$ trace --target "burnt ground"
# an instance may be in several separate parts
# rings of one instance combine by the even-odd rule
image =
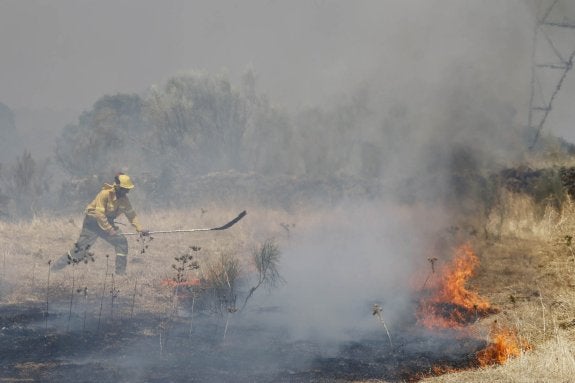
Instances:
[[[190,333],[190,318],[181,316],[170,321],[152,314],[140,313],[132,317],[98,319],[93,314],[85,322],[82,313],[69,314],[65,309],[45,317],[45,304],[0,305],[0,381],[69,382],[247,382],[338,382],[373,379],[389,381],[416,381],[420,377],[431,375],[432,365],[447,368],[468,368],[474,365],[475,352],[484,347],[486,342],[449,333],[429,333],[417,328],[395,330],[392,345],[384,332],[357,334],[357,341],[344,343],[326,352],[325,346],[313,341],[292,340],[280,326],[256,324],[237,315],[232,318],[224,339],[225,319],[207,315],[194,317],[194,330]]]

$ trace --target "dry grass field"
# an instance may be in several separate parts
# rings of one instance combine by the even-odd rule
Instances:
[[[228,231],[161,234],[142,239],[137,236],[128,236],[130,251],[127,276],[116,276],[114,283],[121,292],[131,291],[136,282],[143,289],[137,293],[146,298],[140,301],[143,310],[163,311],[161,293],[171,294],[171,287],[161,283],[172,279],[177,275],[172,265],[177,263],[174,258],[189,253],[192,246],[202,247],[198,252],[192,252],[195,259],[203,265],[210,261],[206,258],[217,259],[220,255],[232,254],[249,269],[249,260],[255,246],[268,238],[282,238],[284,230],[281,225],[259,227],[257,232],[251,229],[258,226],[253,224],[254,219],[276,222],[283,222],[270,212],[262,212],[258,215],[250,213],[238,224]],[[45,300],[49,261],[54,261],[67,252],[76,240],[81,228],[83,216],[53,218],[44,216],[35,218],[30,222],[13,224],[1,223],[0,233],[2,244],[2,301],[9,304],[29,300]],[[113,274],[114,264],[114,248],[99,239],[91,250],[94,256],[87,264],[82,263],[51,274],[50,289],[52,293],[70,291],[72,276],[78,286],[88,285],[90,291],[96,291],[106,273]],[[145,214],[140,216],[141,221],[147,223],[151,230],[160,230],[208,228],[219,226],[235,217],[240,211],[208,209],[201,211],[173,211]],[[126,221],[119,220],[120,226],[124,232],[135,232]],[[201,278],[201,271],[188,270],[186,277]],[[160,304],[153,298],[160,295]]]
[[[569,239],[575,232],[575,205],[569,201],[561,213],[548,208],[542,218],[536,218],[535,208],[528,199],[510,196],[507,202],[507,213],[501,229],[501,238],[488,241],[478,241],[476,247],[482,261],[476,276],[471,282],[474,288],[490,300],[493,305],[501,309],[500,313],[482,321],[484,326],[497,321],[516,330],[518,334],[530,344],[531,348],[502,364],[426,378],[423,382],[572,382],[575,375],[575,251]]]
[[[232,359],[249,364],[246,353],[262,347],[249,342],[262,330],[245,323],[241,329],[247,337],[226,335],[228,329],[239,329],[235,316],[243,301],[222,303],[220,315],[202,317],[200,305],[196,315],[208,332],[192,337],[192,326],[203,326],[190,313],[190,297],[196,292],[183,288],[174,289],[173,280],[210,280],[209,271],[216,269],[227,259],[235,259],[241,278],[258,274],[251,257],[266,240],[273,239],[281,250],[289,249],[292,240],[307,230],[311,230],[335,218],[328,212],[304,210],[295,212],[247,207],[248,215],[233,227],[223,231],[156,235],[143,241],[135,236],[129,237],[130,257],[127,276],[113,276],[113,249],[99,240],[93,248],[94,262],[70,266],[57,273],[49,271],[48,263],[66,252],[79,234],[82,217],[37,217],[30,222],[0,224],[0,315],[1,321],[0,340],[15,337],[15,351],[4,350],[0,381],[72,381],[83,376],[85,381],[149,382],[184,381],[191,371],[204,371],[192,381],[306,381],[370,382],[401,381],[448,382],[571,382],[575,373],[575,242],[571,243],[571,236],[575,234],[575,204],[568,201],[560,212],[547,207],[542,215],[528,198],[510,194],[504,200],[504,207],[493,212],[487,221],[462,220],[457,239],[469,243],[479,258],[479,265],[465,286],[490,302],[497,312],[478,319],[470,327],[470,334],[487,344],[492,342],[488,331],[495,324],[513,330],[524,346],[517,355],[498,363],[481,367],[469,363],[462,366],[448,365],[426,368],[419,366],[407,374],[363,374],[361,364],[342,366],[343,358],[328,366],[345,369],[345,373],[318,373],[311,367],[304,371],[291,371],[288,366],[298,353],[301,359],[312,354],[312,343],[282,344],[281,333],[266,339],[277,348],[261,352],[274,354],[275,371],[261,355],[264,367],[233,367]],[[209,206],[197,211],[166,211],[141,214],[141,221],[152,230],[216,227],[235,217],[241,209]],[[129,347],[146,348],[146,358],[156,359],[145,374],[132,365],[112,364],[103,356],[108,352],[130,357],[125,346],[135,338],[146,338],[148,342]],[[186,268],[178,277],[176,257],[190,254],[200,267],[196,269]],[[194,365],[195,352],[204,355],[218,353],[218,366]],[[379,327],[382,346],[388,342],[384,330]],[[174,355],[183,347],[188,348],[184,357]],[[389,323],[395,338],[400,328]],[[63,354],[48,355],[62,349]],[[96,351],[86,354],[83,349],[91,349]],[[284,355],[282,363],[275,362]]]

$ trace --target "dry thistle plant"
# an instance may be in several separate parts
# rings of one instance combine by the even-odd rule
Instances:
[[[190,246],[188,253],[182,255],[174,258],[177,263],[176,264],[172,264],[172,268],[176,271],[176,275],[172,278],[176,283],[176,288],[178,287],[178,283],[186,282],[186,272],[190,270],[194,270],[199,269],[199,265],[197,261],[195,261],[192,252],[195,252],[201,250],[201,247],[194,246]]]
[[[192,270],[196,270],[200,267],[197,261],[194,260],[193,252],[197,252],[201,250],[201,247],[197,246],[190,246],[187,254],[174,258],[179,264],[173,264],[172,267],[176,272],[176,276],[172,279],[176,282],[176,287],[174,295],[174,305],[176,305],[178,299],[177,295],[180,283],[186,283],[186,272]],[[190,291],[192,297],[192,301],[190,317],[190,324],[189,335],[191,336],[193,329],[193,322],[195,301],[199,294],[203,290],[201,287],[191,286],[186,286]]]
[[[191,270],[196,270],[200,267],[198,263],[194,258],[193,252],[199,251],[201,248],[197,246],[190,246],[188,252],[178,257],[175,257],[176,264],[172,264],[172,268],[176,273],[174,277],[172,278],[175,283],[175,287],[172,299],[172,312],[170,315],[170,319],[177,313],[178,307],[178,295],[180,286],[186,282],[187,282],[187,272]]]
[[[161,322],[159,326],[160,349],[160,353],[164,353],[168,339],[173,320],[177,316],[179,308],[179,288],[187,282],[187,271],[200,269],[199,263],[194,258],[193,253],[202,249],[197,246],[190,246],[187,253],[186,253],[173,259],[177,262],[171,266],[175,273],[172,279],[175,283],[175,284],[172,294],[166,298],[171,299],[171,305],[165,318]]]
[[[270,239],[265,241],[259,249],[255,249],[252,255],[252,259],[258,273],[258,278],[256,284],[250,288],[242,306],[241,310],[243,310],[255,291],[261,286],[264,285],[269,288],[273,288],[284,282],[283,278],[279,275],[278,267],[281,253],[277,245],[273,240]]]
[[[372,315],[377,316],[379,320],[382,324],[383,325],[389,340],[390,346],[393,347],[393,346],[390,334],[387,327],[383,317],[383,311],[382,307],[378,304],[374,304],[372,307]]]
[[[431,269],[430,272],[426,278],[422,287],[422,291],[426,286],[429,280],[434,273],[435,275],[435,264],[438,259],[439,258],[433,257],[426,258],[430,264]]]
[[[435,266],[434,266],[436,261],[439,260],[435,257],[430,257],[432,258],[428,258],[428,261],[431,265],[431,269],[432,273],[435,273]]]
[[[149,244],[154,238],[150,235],[140,235],[136,238],[136,242],[140,243],[140,254],[145,254],[148,248],[149,248]]]

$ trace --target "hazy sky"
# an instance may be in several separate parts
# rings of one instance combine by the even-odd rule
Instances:
[[[293,108],[325,102],[364,81],[378,81],[384,86],[419,93],[451,78],[448,72],[456,68],[472,68],[472,72],[516,108],[518,124],[525,123],[528,105],[534,8],[533,1],[392,0],[161,0],[0,0],[0,51],[2,55],[0,74],[0,101],[15,109],[48,109],[81,111],[89,109],[96,100],[105,94],[141,92],[153,84],[160,84],[167,78],[182,71],[201,70],[212,72],[226,71],[235,79],[248,68],[253,68],[258,75],[260,91],[268,94],[273,103]],[[568,123],[575,119],[575,111],[570,102],[575,91],[575,73],[570,73],[547,127],[575,142],[575,131]]]

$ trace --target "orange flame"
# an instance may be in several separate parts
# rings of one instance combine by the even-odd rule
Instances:
[[[530,344],[524,340],[520,339],[515,331],[511,329],[498,326],[496,322],[492,325],[490,337],[491,337],[491,342],[487,347],[476,354],[477,360],[481,367],[494,364],[504,364],[510,358],[519,356],[521,352],[533,348]]]
[[[497,311],[490,307],[489,301],[476,293],[468,290],[465,285],[469,278],[474,275],[474,270],[479,265],[479,261],[469,244],[464,244],[456,250],[455,255],[451,263],[444,266],[433,280],[430,289],[431,295],[426,297],[421,300],[418,312],[418,319],[420,323],[429,328],[442,328],[461,327],[489,314]]]

